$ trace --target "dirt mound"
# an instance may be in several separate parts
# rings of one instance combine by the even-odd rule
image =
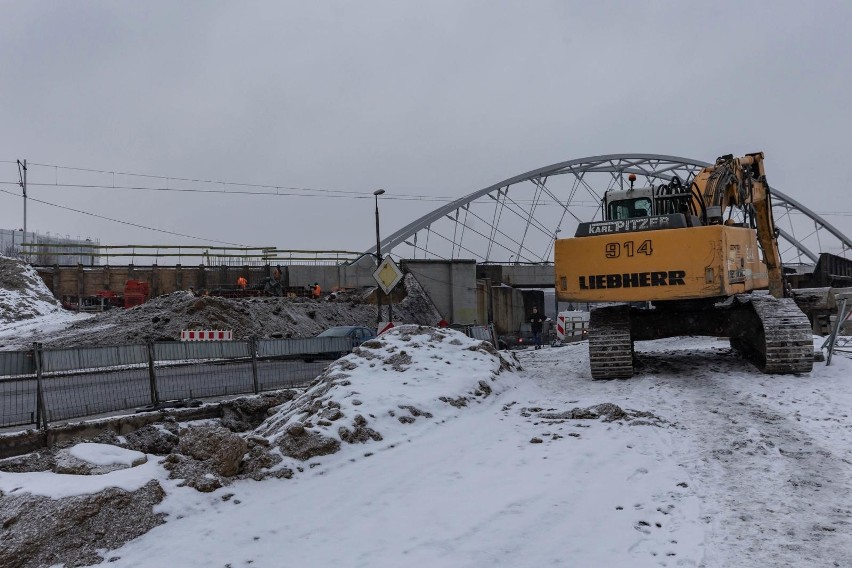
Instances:
[[[63,311],[61,305],[31,266],[22,261],[8,257],[0,256],[0,325],[31,319],[35,317]]]
[[[403,439],[409,439],[415,430],[434,428],[483,402],[491,396],[512,387],[516,361],[496,351],[489,343],[472,339],[455,330],[411,325],[405,325],[391,330],[378,338],[364,343],[351,354],[333,363],[303,395],[280,407],[277,412],[255,430],[254,434],[267,440],[269,452],[286,458],[267,471],[273,475],[277,469],[284,469],[291,474],[305,467],[317,467],[316,458],[342,452],[350,457],[371,454],[356,446],[381,444],[390,448]]]
[[[364,325],[373,328],[376,318],[376,305],[367,301],[366,293],[352,292],[338,294],[334,300],[325,299],[265,297],[244,299],[233,299],[205,296],[199,297],[189,292],[180,291],[153,299],[146,303],[128,310],[113,310],[74,324],[60,332],[43,336],[41,340],[47,347],[60,347],[86,345],[121,344],[177,340],[182,330],[196,329],[213,330],[233,330],[234,339],[311,337],[329,327],[340,325]],[[442,318],[413,276],[407,275],[405,281],[406,298],[394,305],[394,320],[425,325],[434,325]]]

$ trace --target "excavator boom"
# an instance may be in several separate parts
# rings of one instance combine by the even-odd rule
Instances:
[[[764,166],[764,153],[758,152],[735,158],[729,155],[718,158],[716,164],[703,169],[696,177],[694,182],[696,199],[703,198],[703,207],[708,210],[715,207],[720,215],[709,220],[721,220],[721,211],[735,207],[748,212],[753,218],[758,241],[762,250],[769,280],[768,287],[770,294],[777,298],[784,297],[783,275],[775,225],[772,213],[770,190],[766,177]]]

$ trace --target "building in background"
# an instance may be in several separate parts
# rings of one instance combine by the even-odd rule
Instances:
[[[28,231],[25,238],[22,230],[0,229],[0,254],[7,257],[22,258],[36,265],[74,265],[95,266],[99,264],[99,241],[90,239],[74,239],[69,236],[54,235]],[[34,245],[26,247],[21,246],[23,242]]]

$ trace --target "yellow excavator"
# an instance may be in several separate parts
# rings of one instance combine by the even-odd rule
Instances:
[[[634,188],[636,174],[629,174],[629,188],[606,191],[602,203],[602,220],[580,223],[574,237],[557,240],[555,247],[555,284],[559,301],[606,303],[591,310],[588,335],[591,372],[594,379],[627,378],[633,375],[633,341],[688,335],[728,336],[732,347],[768,374],[809,373],[813,364],[813,342],[810,321],[791,299],[786,297],[776,229],[772,214],[770,189],[765,177],[763,152],[741,156],[723,155],[688,181],[677,178],[656,187]]]

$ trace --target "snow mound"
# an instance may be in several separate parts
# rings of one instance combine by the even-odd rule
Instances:
[[[412,325],[404,325],[392,329],[378,338],[364,343],[352,353],[331,364],[304,394],[282,406],[253,432],[269,441],[268,447],[283,458],[273,470],[302,469],[302,463],[318,456],[334,454],[342,450],[344,457],[371,453],[362,446],[372,446],[371,450],[387,448],[437,427],[472,408],[496,400],[496,395],[520,385],[517,361],[495,350],[489,343],[473,339],[455,330]]]
[[[117,465],[122,465],[130,467],[146,462],[146,456],[144,453],[115,446],[108,444],[86,442],[77,444],[69,449],[70,455],[78,459],[94,465],[104,466]]]
[[[29,264],[17,259],[0,256],[0,324],[7,324],[63,311],[60,302],[56,299],[35,270]]]

